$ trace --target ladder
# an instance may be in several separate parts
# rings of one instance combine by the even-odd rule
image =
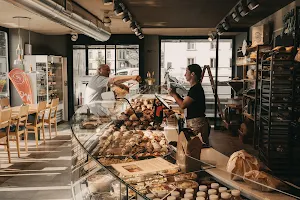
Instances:
[[[205,73],[206,69],[208,72],[208,73],[211,85],[214,95],[215,96],[216,96],[218,105],[219,117],[220,115],[221,119],[224,119],[223,110],[222,111],[220,100],[218,96],[215,91],[215,86],[213,78],[211,71],[211,69],[209,65],[205,65],[202,72],[201,83],[202,83]]]

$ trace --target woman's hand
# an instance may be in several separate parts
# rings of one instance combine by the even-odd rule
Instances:
[[[176,90],[175,88],[170,88],[169,91],[169,95],[173,97],[177,95]]]

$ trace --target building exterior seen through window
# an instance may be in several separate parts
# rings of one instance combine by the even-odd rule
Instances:
[[[189,87],[189,83],[187,83],[184,76],[187,65],[195,63],[198,64],[203,68],[205,64],[206,65],[210,65],[212,74],[215,81],[216,53],[215,42],[210,42],[206,39],[192,40],[179,40],[167,39],[161,41],[161,84],[164,84],[165,82],[164,78],[166,69],[171,68],[169,72],[170,76],[175,77],[188,91]],[[231,64],[232,54],[232,40],[221,39],[219,46],[219,58],[218,79],[219,83],[218,90],[218,94],[223,108],[224,108],[228,98],[231,98],[231,88],[224,82],[231,80],[232,72]],[[209,77],[206,71],[202,84],[205,92],[207,109],[206,114],[209,118],[214,116],[214,96],[211,85]],[[190,50],[194,48],[193,52]]]

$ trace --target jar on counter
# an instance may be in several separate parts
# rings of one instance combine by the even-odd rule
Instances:
[[[210,195],[209,198],[209,200],[219,200],[219,199],[218,195]]]
[[[221,200],[230,200],[231,198],[231,194],[230,194],[227,192],[222,192],[221,195]]]
[[[231,191],[232,199],[233,200],[242,200],[241,196],[239,195],[241,195],[239,190],[233,190]]]
[[[184,193],[184,198],[187,199],[193,200],[194,196],[192,193],[186,193],[185,195]]]
[[[215,189],[209,189],[208,191],[208,195],[217,195],[217,190]]]
[[[207,194],[204,192],[199,191],[198,193],[197,191],[197,197],[202,197],[206,198]]]
[[[200,185],[199,187],[199,191],[207,193],[208,187],[205,185]]]
[[[170,196],[166,198],[168,199],[166,200],[176,200],[176,197],[172,196]]]
[[[171,196],[173,196],[177,199],[179,200],[180,196],[180,192],[178,191],[173,191],[172,193],[171,191]]]
[[[187,188],[185,191],[185,193],[189,193],[194,194],[194,189],[192,188]]]
[[[219,187],[218,191],[220,192],[218,193],[226,192],[228,189],[225,187]]]
[[[155,195],[153,194],[147,194],[146,197],[151,200],[155,199]]]
[[[220,186],[218,183],[211,183],[211,189],[214,189],[218,191],[218,190]]]

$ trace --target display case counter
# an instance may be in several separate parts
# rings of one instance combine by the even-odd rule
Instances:
[[[175,143],[178,137],[178,133],[174,111],[167,109],[161,110],[157,108],[166,103],[171,105],[171,99],[165,96],[147,95],[137,95],[128,100],[120,99],[113,101],[101,101],[80,107],[71,119],[72,137],[72,182],[71,182],[73,198],[77,200],[94,199],[175,199],[171,195],[175,195],[178,200],[184,197],[195,199],[197,195],[206,195],[216,193],[220,196],[218,187],[222,187],[219,191],[236,194],[240,191],[232,191],[238,188],[242,193],[241,199],[295,199],[297,191],[286,187],[284,191],[265,186],[272,192],[259,192],[251,188],[241,181],[237,182],[229,180],[231,176],[225,168],[228,158],[212,149],[203,149],[200,160],[194,159],[184,154],[183,156],[193,160],[193,168],[183,168],[176,164],[177,153]],[[153,114],[158,115],[160,111],[165,118],[156,118]],[[204,188],[213,189],[208,191],[204,189],[203,193],[198,192]],[[259,184],[252,181],[251,187]]]

